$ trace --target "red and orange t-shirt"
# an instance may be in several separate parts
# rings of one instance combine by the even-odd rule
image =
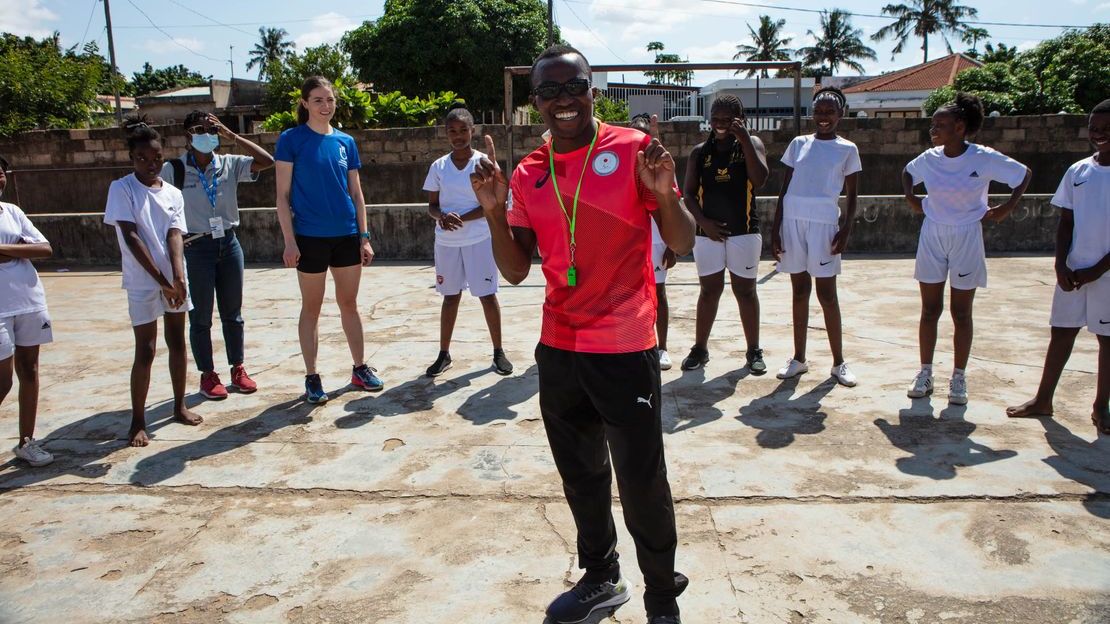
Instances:
[[[578,285],[569,287],[567,274],[570,264],[569,223],[555,195],[549,172],[549,148],[546,144],[524,158],[516,168],[510,181],[509,226],[534,230],[547,284],[540,342],[553,348],[586,353],[629,353],[653,348],[656,343],[654,331],[656,303],[651,255],[651,213],[657,207],[654,195],[640,180],[637,171],[637,154],[649,144],[650,138],[638,131],[600,123],[597,140],[589,163],[585,162],[589,145],[570,153],[555,153],[554,169],[567,214],[573,214],[574,193],[583,167],[587,167],[582,183],[577,213],[575,261]]]

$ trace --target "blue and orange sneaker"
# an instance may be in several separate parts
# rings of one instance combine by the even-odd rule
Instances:
[[[357,387],[367,391],[381,391],[384,387],[384,383],[376,374],[376,369],[370,367],[365,364],[363,364],[353,368],[351,383]]]
[[[319,404],[326,403],[329,397],[322,387],[322,382],[319,374],[305,375],[305,397],[307,402],[313,404]]]

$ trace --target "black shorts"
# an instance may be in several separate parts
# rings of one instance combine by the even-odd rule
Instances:
[[[313,274],[326,272],[329,267],[347,267],[361,264],[360,237],[356,234],[334,237],[320,237],[304,236],[297,234],[295,238],[300,254],[297,270],[301,272]]]

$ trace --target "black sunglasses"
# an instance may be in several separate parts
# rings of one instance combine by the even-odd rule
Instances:
[[[564,90],[570,97],[576,97],[584,95],[590,89],[590,84],[589,80],[581,78],[575,78],[564,83],[548,82],[543,83],[533,88],[532,93],[537,97],[545,99],[556,99]]]
[[[187,133],[191,135],[202,134],[206,133],[212,135],[218,134],[218,128],[214,126],[206,127],[202,125],[196,125],[186,129]]]

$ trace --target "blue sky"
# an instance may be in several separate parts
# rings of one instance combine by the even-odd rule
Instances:
[[[259,25],[285,28],[299,48],[338,41],[344,32],[381,15],[383,0],[334,0],[312,3],[245,0],[193,3],[182,0],[110,0],[119,66],[126,76],[141,68],[145,61],[159,67],[180,63],[217,79],[230,76],[229,56],[233,55],[235,76],[250,76],[245,68],[248,52],[257,40]],[[835,6],[855,13],[854,24],[869,35],[889,21],[862,14],[879,14],[885,0],[840,0],[836,2],[805,0],[768,0],[750,3],[768,6],[752,7],[726,0],[555,0],[555,15],[566,40],[583,50],[593,64],[650,62],[654,55],[643,49],[648,41],[661,40],[669,50],[695,61],[729,61],[737,44],[749,41],[746,23],[757,23],[760,13],[787,20],[785,31],[794,37],[793,47],[810,44],[806,31],[819,27],[817,14],[774,7],[817,9]],[[5,7],[0,14],[0,31],[42,37],[57,29],[66,46],[96,40],[107,55],[103,5],[99,0],[3,0]],[[963,0],[979,9],[979,20],[993,23],[1084,25],[1110,21],[1110,0]],[[1025,49],[1060,33],[1062,29],[1025,26],[986,26],[995,41]],[[921,62],[918,40],[892,60],[893,41],[868,42],[878,52],[878,61],[864,63],[869,75]],[[725,77],[724,72],[701,72],[696,78],[698,84]],[[930,39],[930,58],[945,53],[942,41]],[[967,48],[953,40],[954,50]]]

